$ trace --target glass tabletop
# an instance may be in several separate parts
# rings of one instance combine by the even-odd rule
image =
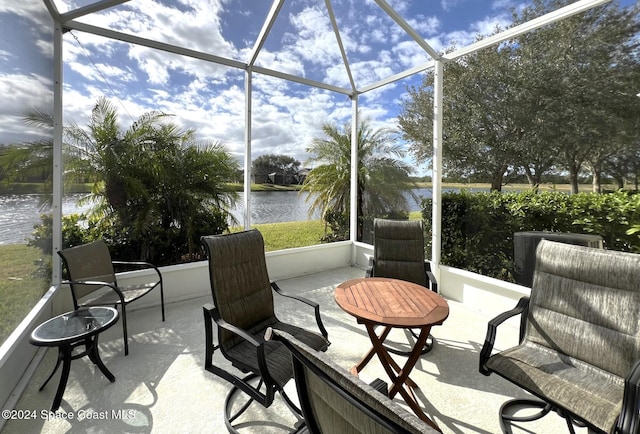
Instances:
[[[54,345],[66,342],[71,342],[97,333],[109,327],[117,320],[118,316],[117,310],[111,307],[101,307],[95,307],[81,308],[77,310],[65,313],[50,319],[38,326],[31,334],[31,340],[33,344],[48,345],[46,344]]]

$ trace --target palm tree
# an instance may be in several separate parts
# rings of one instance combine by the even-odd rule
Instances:
[[[145,150],[149,147],[156,125],[165,114],[158,112],[145,113],[124,132],[119,126],[117,109],[106,97],[100,97],[93,109],[86,130],[72,121],[64,130],[66,149],[65,177],[79,181],[89,180],[94,183],[90,199],[98,205],[93,211],[96,216],[107,217],[110,212],[115,212],[122,222],[128,222],[130,213],[130,197],[138,198],[150,195],[140,176],[146,168],[140,158],[146,159]],[[165,137],[168,142],[177,137]],[[140,166],[137,170],[136,165]]]
[[[415,197],[411,190],[413,185],[409,176],[412,168],[400,160],[404,155],[404,150],[395,142],[393,131],[385,128],[373,130],[368,119],[364,119],[359,123],[357,133],[358,164],[357,185],[357,208],[359,220],[358,239],[362,238],[362,219],[383,216],[395,211],[407,209],[406,192]],[[328,214],[348,214],[350,205],[351,132],[351,124],[347,123],[341,127],[333,123],[326,123],[321,127],[326,137],[313,139],[312,144],[305,149],[313,156],[307,160],[307,164],[320,164],[310,172],[305,181],[302,190],[310,193],[306,200],[312,200],[309,212],[312,214],[319,211],[326,223]]]
[[[228,188],[226,182],[234,176],[240,166],[221,143],[198,143],[195,139],[195,130],[184,129],[168,120],[169,115],[154,111],[143,114],[125,131],[119,125],[117,111],[111,102],[103,97],[94,105],[87,130],[73,123],[64,130],[67,147],[66,175],[81,179],[90,179],[93,183],[91,200],[95,202],[94,217],[112,219],[128,231],[133,239],[138,241],[140,258],[147,259],[154,255],[149,244],[141,241],[155,233],[165,239],[164,246],[168,248],[179,239],[192,255],[200,234],[196,233],[195,225],[217,214],[225,220],[238,195]]]
[[[115,106],[103,96],[95,104],[86,129],[73,122],[64,127],[63,140],[65,166],[65,182],[92,182],[92,194],[83,200],[95,203],[90,216],[90,226],[99,226],[98,233],[90,236],[106,237],[105,229],[119,235],[114,244],[129,244],[119,248],[140,259],[164,258],[160,262],[172,262],[185,250],[191,256],[197,246],[200,235],[223,232],[231,215],[229,211],[235,204],[237,193],[229,189],[227,182],[236,176],[239,165],[222,144],[215,142],[196,142],[194,130],[183,128],[169,121],[170,115],[154,111],[143,114],[126,131],[121,128]],[[25,176],[38,172],[50,184],[52,169],[52,141],[44,141],[17,146],[0,153],[0,170],[11,173],[15,176]],[[37,111],[25,116],[25,122],[44,128],[52,128],[51,117]],[[171,250],[170,254],[162,250]]]

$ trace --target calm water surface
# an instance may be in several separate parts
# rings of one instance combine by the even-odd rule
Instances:
[[[39,205],[40,195],[0,195],[0,244],[24,243],[30,237],[35,225],[40,223],[40,214],[49,212],[48,208],[40,211]],[[309,219],[318,219],[319,215],[307,216],[310,202],[306,203],[307,193],[300,194],[294,191],[284,191],[280,192],[253,192],[251,198],[251,224],[284,222],[291,221],[303,221]],[[67,195],[63,202],[63,213],[68,214],[86,212],[91,208],[90,204],[79,208],[76,204],[83,194]],[[231,212],[242,225],[244,208],[243,195],[241,192],[236,208]],[[416,189],[415,193],[421,197],[431,197],[431,191],[427,189]],[[420,209],[419,203],[409,198],[409,211],[416,211]]]

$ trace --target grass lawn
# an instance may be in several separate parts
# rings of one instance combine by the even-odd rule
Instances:
[[[21,244],[0,246],[0,262],[1,266],[0,273],[0,343],[4,342],[9,335],[43,295],[50,286],[50,275],[43,276],[38,273],[38,266],[34,264],[42,255],[39,249]]]
[[[264,238],[266,251],[272,251],[319,244],[321,239],[324,235],[324,225],[321,220],[312,220],[308,221],[288,222],[279,223],[257,224],[252,227],[258,229]],[[230,229],[231,232],[238,232],[244,229],[238,226]]]
[[[309,221],[304,221],[262,224],[257,224],[252,227],[260,231],[265,241],[265,251],[271,251],[315,245],[321,243],[321,239],[324,235],[324,223],[320,220],[311,220]],[[416,211],[409,214],[409,220],[421,220],[422,216],[420,211]],[[243,230],[243,227],[234,227],[229,230],[234,233]]]

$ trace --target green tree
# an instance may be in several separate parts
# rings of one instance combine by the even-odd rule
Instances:
[[[407,203],[403,191],[411,195],[412,182],[409,176],[412,168],[400,160],[404,155],[404,149],[396,143],[393,131],[383,128],[373,130],[368,119],[364,119],[359,122],[357,132],[358,165],[357,186],[357,210],[359,219],[358,240],[362,238],[362,219],[366,217],[382,216],[394,211],[407,209]],[[306,150],[312,155],[306,163],[315,166],[306,178],[302,190],[312,193],[306,199],[312,201],[309,212],[311,214],[319,211],[325,222],[329,214],[340,215],[348,214],[350,209],[351,123],[347,123],[341,127],[333,123],[325,123],[322,127],[325,137],[314,138]]]
[[[622,10],[616,1],[521,36],[518,40],[518,60],[524,79],[521,85],[532,97],[539,95],[543,103],[535,110],[529,110],[529,118],[540,120],[535,135],[547,143],[547,154],[558,155],[557,164],[569,172],[573,194],[578,192],[578,173],[584,165],[592,172],[594,192],[601,192],[601,175],[608,162],[630,145],[629,120],[638,118],[640,108],[634,91],[640,83],[638,41],[640,4]],[[514,13],[514,25],[520,24],[572,2],[565,0],[534,0],[530,6]]]
[[[479,177],[490,179],[493,190],[499,190],[504,176],[522,170],[534,189],[544,174],[557,167],[568,172],[574,194],[578,190],[578,175],[584,166],[592,171],[595,191],[600,189],[600,175],[608,161],[630,145],[630,119],[638,119],[638,105],[634,90],[639,85],[638,20],[639,5],[621,10],[618,3],[611,3],[593,10],[522,35],[515,39],[445,64],[444,77],[443,168],[448,176]],[[427,72],[421,86],[410,88],[398,120],[405,139],[411,142],[411,150],[418,160],[429,160],[432,152],[433,96],[433,72]],[[571,3],[566,0],[534,0],[530,7],[514,11],[514,26]]]
[[[459,178],[477,178],[490,180],[492,190],[500,191],[507,175],[514,174],[523,135],[520,122],[522,117],[513,103],[513,91],[518,74],[514,74],[513,47],[509,44],[486,49],[466,56],[462,59],[445,64],[444,71],[443,150],[443,171],[447,176]],[[430,161],[433,150],[433,70],[425,74],[422,85],[408,89],[408,96],[403,102],[398,122],[404,138],[411,143],[410,149],[417,161]]]
[[[110,219],[124,230],[138,247],[140,259],[149,259],[165,253],[153,250],[183,248],[193,255],[200,235],[197,230],[212,225],[214,215],[225,221],[238,195],[227,187],[226,182],[233,178],[239,167],[238,163],[220,143],[200,143],[195,140],[195,130],[185,129],[168,120],[169,116],[160,112],[149,112],[142,115],[128,129],[123,130],[119,124],[117,109],[105,98],[100,98],[94,107],[86,130],[75,123],[65,129],[67,152],[67,176],[93,180],[91,200],[95,201],[94,217]],[[209,228],[220,233],[221,228]],[[209,215],[210,225],[206,222]]]
[[[283,183],[289,183],[290,181],[297,182],[297,176],[301,163],[293,157],[285,155],[267,154],[258,157],[252,161],[252,174],[257,181],[256,182],[269,179],[269,176],[274,173],[282,178]]]

